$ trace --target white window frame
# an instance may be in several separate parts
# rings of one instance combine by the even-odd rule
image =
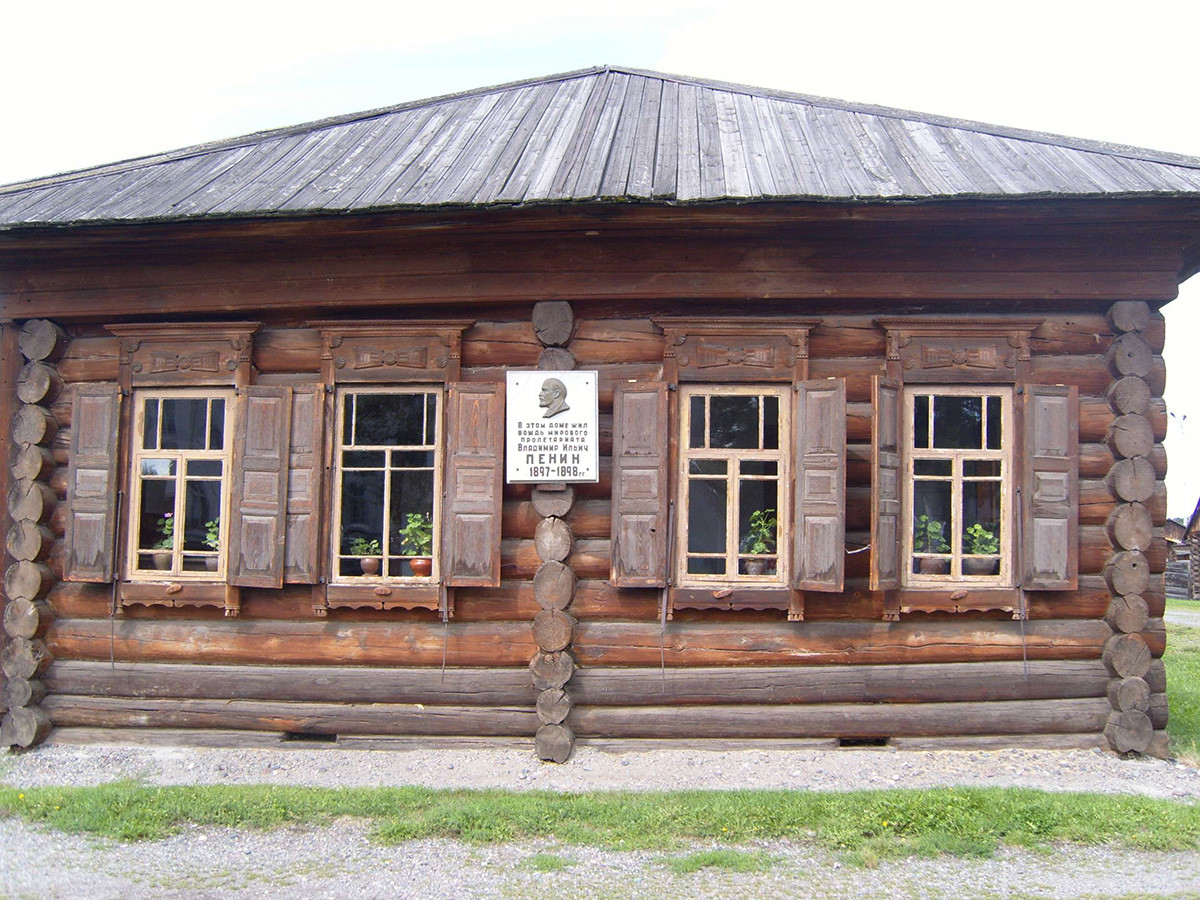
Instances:
[[[446,389],[440,384],[385,385],[357,384],[341,386],[336,392],[334,412],[337,425],[333,454],[333,479],[331,499],[333,508],[332,529],[330,536],[330,583],[341,585],[399,584],[426,585],[439,583],[441,577],[440,564],[442,533],[442,500],[445,442]],[[348,449],[355,449],[357,445],[345,443],[344,399],[352,395],[395,395],[399,394],[434,394],[436,399],[434,444],[430,445],[363,445],[358,449],[390,452],[396,449],[433,451],[433,505],[431,520],[433,524],[432,567],[430,576],[384,576],[382,569],[378,575],[342,575],[341,560],[358,558],[341,552],[343,472],[342,453]],[[385,519],[380,559],[407,555],[391,551],[388,524]],[[386,515],[390,507],[391,478],[384,476],[384,509]],[[388,464],[383,471],[390,473],[394,469]]]
[[[126,524],[127,538],[126,574],[129,581],[154,581],[225,582],[228,570],[228,545],[233,473],[232,469],[235,414],[235,392],[231,389],[209,388],[138,388],[133,392],[134,406],[133,442],[130,465],[132,494]],[[186,465],[189,460],[218,460],[222,462],[219,543],[218,551],[185,551],[189,557],[216,557],[216,570],[183,570],[183,540],[176,540],[170,569],[147,569],[139,567],[139,556],[146,553],[165,553],[169,551],[140,549],[138,545],[143,482],[142,460],[172,458],[176,466],[176,483],[174,521],[178,523],[184,520]],[[219,450],[168,450],[144,448],[146,401],[176,398],[205,399],[211,416],[211,401],[218,398],[225,401],[223,448]],[[161,436],[162,418],[160,413],[158,427]]]
[[[679,387],[678,463],[675,481],[676,500],[675,585],[685,588],[709,588],[725,586],[745,588],[786,589],[790,584],[792,562],[790,548],[792,508],[792,408],[793,390],[791,384],[687,384]],[[778,398],[779,414],[778,448],[773,450],[721,449],[690,449],[691,417],[691,398],[698,396],[727,396],[732,395],[755,396],[773,395]],[[689,462],[697,458],[726,460],[726,570],[724,574],[707,575],[688,572]],[[741,574],[739,562],[741,556],[738,538],[738,484],[739,480],[773,480],[777,481],[775,573],[762,575]],[[748,459],[775,460],[778,464],[778,477],[740,476],[738,462]],[[763,409],[760,403],[760,444],[763,431]]]
[[[1014,455],[1017,434],[1014,416],[1014,390],[1012,386],[919,384],[904,386],[902,423],[903,443],[903,488],[901,582],[903,587],[921,589],[970,588],[1012,588],[1015,583],[1015,483]],[[914,448],[914,399],[918,396],[997,396],[1001,398],[1001,446],[999,450]],[[1000,572],[993,575],[969,575],[962,572],[962,560],[972,558],[962,550],[962,484],[961,463],[963,459],[997,460],[1001,463],[1000,484]],[[915,463],[917,459],[945,459],[951,461],[951,512],[950,533],[944,537],[950,547],[951,565],[950,574],[914,573],[913,522],[915,483]],[[981,424],[984,436],[986,445],[986,424]]]

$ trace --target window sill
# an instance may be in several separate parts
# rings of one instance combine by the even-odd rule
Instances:
[[[181,581],[137,582],[126,581],[119,584],[119,600],[121,608],[133,605],[162,606],[171,608],[192,607],[211,607],[224,608],[226,616],[235,617],[240,614],[240,588],[222,583]]]
[[[909,586],[899,591],[889,592],[884,606],[883,617],[885,621],[898,621],[902,614],[917,612],[977,612],[1000,611],[1010,613],[1014,619],[1028,618],[1022,603],[1021,589],[1017,588],[970,588],[958,586],[925,589]]]
[[[329,609],[346,608],[364,608],[380,610],[401,609],[426,609],[436,611],[441,610],[441,587],[435,583],[395,583],[389,584],[378,583],[365,585],[331,584],[323,594],[324,605],[316,605],[313,612],[318,616],[324,616]]]
[[[724,586],[702,587],[673,587],[669,589],[669,619],[674,610],[683,609],[710,610],[789,610],[789,618],[803,619],[803,607],[795,605],[799,596],[786,587],[772,588]]]

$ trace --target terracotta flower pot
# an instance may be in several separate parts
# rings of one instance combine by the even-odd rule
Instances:
[[[381,559],[378,557],[365,557],[360,560],[361,569],[364,575],[374,576],[379,573],[381,566]]]
[[[154,568],[161,570],[167,570],[171,568],[173,555],[171,551],[157,551],[152,554]]]
[[[410,560],[410,565],[414,575],[418,577],[430,577],[432,570],[432,559],[429,557],[415,557]]]

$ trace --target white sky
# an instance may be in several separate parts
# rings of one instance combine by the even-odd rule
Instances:
[[[575,7],[564,1],[405,3],[209,0],[201,4],[76,0],[39,4],[9,0],[0,6],[5,48],[0,53],[0,184],[265,129],[513,80],[605,64],[624,65],[918,110],[1200,156],[1194,41],[1200,14],[1196,0],[1145,0],[1137,4],[1067,0],[1008,0],[1003,4],[934,0],[764,3],[759,0],[618,0]],[[1200,288],[1199,277],[1168,307],[1169,515],[1189,515],[1200,492]]]

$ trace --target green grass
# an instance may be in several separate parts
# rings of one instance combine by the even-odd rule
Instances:
[[[719,868],[741,873],[758,873],[768,871],[776,866],[780,861],[779,857],[760,851],[746,851],[724,848],[690,853],[680,857],[668,858],[663,861],[667,867],[677,874],[690,874],[705,868]]]
[[[528,857],[520,863],[521,867],[531,869],[538,872],[547,873],[561,872],[574,864],[574,861],[557,854],[539,852]]]
[[[1171,740],[1171,752],[1177,757],[1193,765],[1200,763],[1200,629],[1169,624],[1167,645],[1163,660],[1166,668],[1168,699],[1170,711],[1167,728]],[[1168,601],[1168,609],[1177,608],[1200,610],[1200,605],[1192,601]]]
[[[1001,844],[1040,847],[1052,842],[1111,843],[1150,849],[1189,849],[1200,847],[1200,807],[1172,801],[1138,797],[1050,793],[1024,789],[966,788],[842,792],[740,791],[557,793],[390,788],[334,789],[239,786],[155,787],[126,782],[86,788],[45,787],[24,789],[0,788],[0,816],[20,816],[64,831],[93,833],[123,840],[159,839],[187,824],[261,828],[323,824],[343,816],[371,821],[374,839],[387,844],[418,838],[443,837],[481,843],[537,838],[616,849],[684,849],[695,840],[740,845],[763,839],[799,840],[836,851],[864,853],[864,858],[942,854],[988,856]]]

